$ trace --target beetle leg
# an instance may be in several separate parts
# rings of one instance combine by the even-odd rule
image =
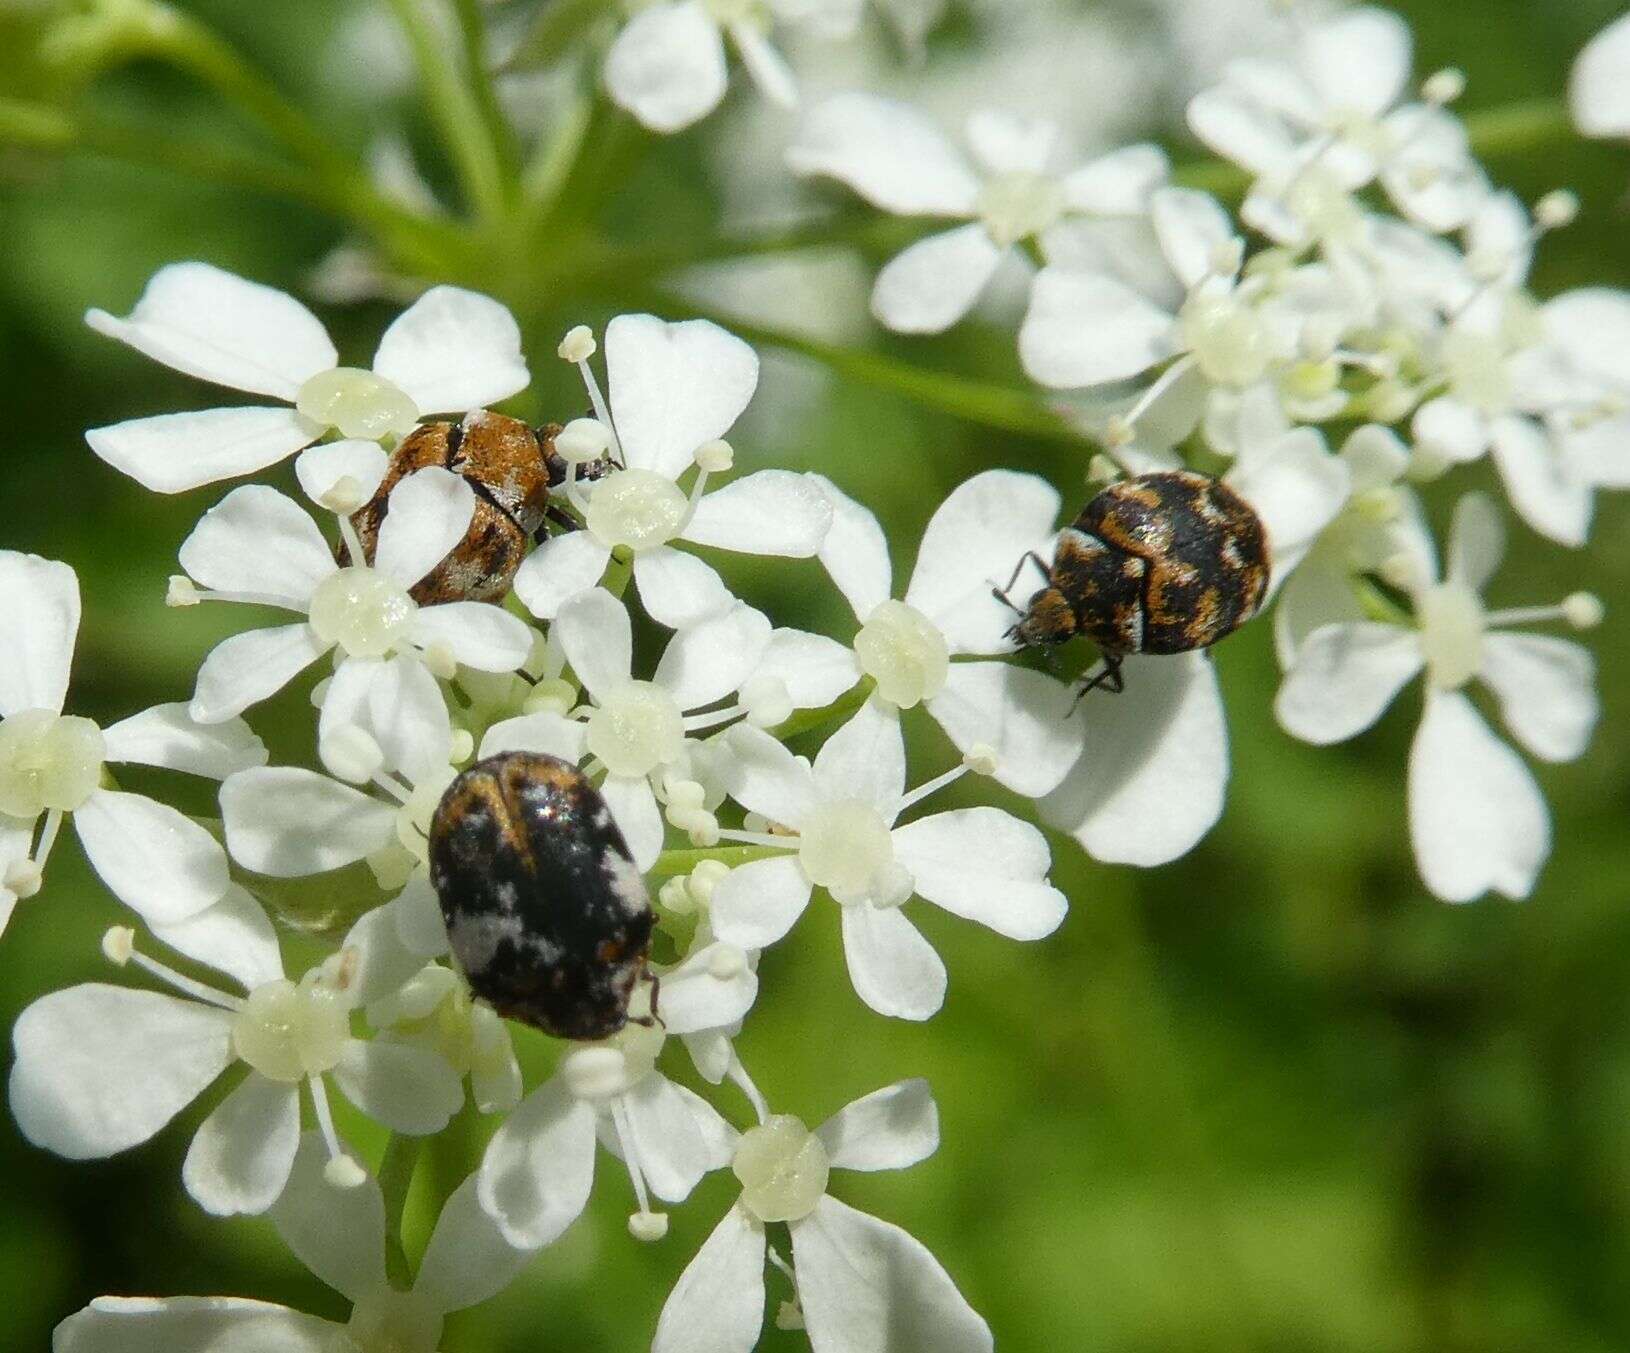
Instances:
[[[648,974],[651,985],[651,1005],[649,1014],[629,1021],[642,1027],[648,1028],[660,1026],[665,1032],[668,1027],[658,1012],[658,1002],[661,982],[660,975],[651,970]]]
[[[544,509],[545,520],[533,534],[535,543],[542,544],[550,534],[547,526],[552,522],[562,533],[573,532],[583,529],[583,523],[559,506],[551,504]]]
[[[1100,687],[1112,694],[1118,694],[1124,692],[1124,678],[1122,672],[1122,660],[1119,656],[1106,654],[1103,659],[1105,669],[1083,680],[1076,695],[1071,711],[1073,713],[1087,693]]]

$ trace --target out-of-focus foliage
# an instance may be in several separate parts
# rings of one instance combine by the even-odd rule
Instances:
[[[1630,1339],[1630,830],[1630,504],[1605,494],[1587,569],[1610,614],[1595,634],[1606,717],[1590,755],[1540,775],[1555,812],[1556,851],[1531,901],[1446,908],[1421,889],[1405,841],[1402,765],[1415,712],[1410,696],[1365,740],[1330,750],[1296,744],[1272,722],[1274,670],[1267,627],[1246,630],[1217,654],[1233,726],[1234,776],[1223,825],[1183,862],[1148,874],[1095,866],[1060,841],[1055,876],[1073,900],[1072,916],[1048,943],[1008,946],[932,915],[920,918],[953,972],[945,1013],[927,1028],[870,1017],[842,979],[834,913],[812,912],[808,934],[764,960],[777,996],[749,1026],[744,1051],[772,1100],[815,1121],[856,1095],[908,1074],[931,1078],[945,1118],[942,1151],[908,1178],[846,1176],[845,1199],[901,1223],[937,1253],[1008,1350],[1617,1350]],[[89,333],[79,317],[93,303],[122,312],[159,264],[194,256],[295,291],[343,232],[315,210],[106,160],[0,155],[0,385],[6,410],[0,542],[73,562],[87,605],[74,688],[85,712],[104,722],[185,693],[198,659],[237,617],[162,609],[176,546],[214,491],[168,500],[147,493],[89,455],[84,427],[200,403],[193,385]],[[211,1222],[176,1187],[185,1130],[114,1161],[76,1166],[33,1150],[0,1118],[0,1300],[7,1348],[43,1349],[54,1322],[98,1293],[246,1293],[337,1316],[344,1308],[281,1248],[266,1221]],[[1065,444],[998,435],[801,363],[781,363],[759,395],[759,418],[735,440],[742,465],[817,467],[878,510],[904,566],[931,504],[970,472],[998,464],[1034,470],[1083,495],[1084,453]],[[456,1353],[640,1348],[675,1277],[733,1193],[729,1176],[708,1179],[660,1246],[634,1245],[613,1189],[501,1299],[451,1320],[445,1346]],[[196,5],[353,152],[390,123],[423,133],[411,81],[355,48],[359,7],[318,0],[251,6],[212,0]],[[1471,79],[1466,111],[1562,90],[1571,55],[1618,7],[1603,0],[1493,0],[1457,5],[1410,0],[1420,71],[1458,65]],[[1491,162],[1527,200],[1559,184],[1580,192],[1581,220],[1543,248],[1536,289],[1630,282],[1624,154],[1578,143]],[[619,239],[650,242],[709,227],[716,213],[710,124],[659,146],[617,129],[597,151],[613,185],[601,209]],[[0,1026],[43,991],[106,975],[96,939],[117,912],[66,847],[45,898],[18,913],[0,964]],[[599,323],[630,300],[546,253],[530,260],[481,260],[478,272],[523,315],[537,380],[521,412],[561,419],[580,413],[574,375],[551,355],[567,323]],[[96,90],[95,104],[207,141],[240,135],[216,103],[171,72],[137,65]],[[939,341],[906,341],[864,331],[865,341],[924,365],[1016,384],[1011,334],[974,323]],[[1518,604],[1585,586],[1579,560],[1519,529],[1493,603]],[[820,629],[838,605],[780,565],[731,576],[788,622]],[[324,308],[343,349],[366,356],[386,309]],[[261,722],[277,760],[287,756],[310,685],[283,694]],[[435,1145],[437,1170],[467,1172],[487,1128],[473,1118]],[[1104,17],[1134,36],[1150,9],[1126,4]],[[541,1040],[523,1040],[530,1085],[551,1056]],[[176,783],[177,803],[204,812],[203,790]],[[765,1349],[804,1347],[802,1336],[768,1331]],[[1177,161],[1193,149],[1167,116]],[[344,1121],[361,1146],[375,1144],[360,1120]],[[939,42],[966,40],[956,14]]]

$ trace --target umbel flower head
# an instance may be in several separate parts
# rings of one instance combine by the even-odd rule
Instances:
[[[453,287],[433,287],[386,330],[369,370],[338,366],[338,354],[319,320],[294,297],[198,261],[168,265],[155,274],[129,317],[120,319],[102,310],[89,311],[86,323],[171,368],[227,388],[272,397],[280,405],[225,408],[145,418],[91,430],[86,440],[102,459],[157,492],[177,492],[264,469],[335,430],[341,437],[373,440],[400,439],[426,414],[479,409],[523,390],[529,381],[516,322],[504,307],[485,295]]]
[[[180,704],[156,706],[102,730],[89,718],[63,714],[81,611],[78,578],[68,565],[10,551],[0,552],[0,761],[0,932],[4,929],[18,900],[34,896],[64,818],[71,816],[90,863],[109,888],[150,923],[180,922],[214,904],[228,887],[226,864],[208,831],[175,809],[154,799],[108,787],[105,765],[123,763],[159,766],[217,779],[266,761],[266,749],[242,721],[231,717],[205,727]]]
[[[352,1304],[351,1317],[341,1324],[268,1303],[235,1297],[100,1298],[61,1323],[54,1334],[53,1353],[158,1353],[437,1353],[446,1314],[483,1302],[509,1285],[533,1256],[509,1245],[479,1206],[473,1176],[455,1190],[442,1209],[414,1281],[407,1290],[391,1285],[386,1268],[386,1208],[379,1184],[370,1176],[349,1189],[336,1186],[329,1177],[327,1148],[320,1134],[308,1134],[301,1140],[285,1185],[269,1214],[281,1238],[309,1270]]]

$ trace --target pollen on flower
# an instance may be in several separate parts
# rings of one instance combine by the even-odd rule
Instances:
[[[668,1214],[643,1210],[631,1214],[628,1219],[628,1228],[632,1237],[644,1243],[655,1243],[666,1237],[669,1227]]]
[[[101,946],[104,957],[116,966],[123,967],[127,965],[134,952],[135,933],[131,927],[115,927],[108,928],[102,939]]]
[[[335,428],[343,437],[376,440],[404,437],[416,427],[420,413],[410,397],[397,386],[373,372],[355,368],[335,368],[317,373],[306,381],[297,395],[296,410],[318,428]]]
[[[384,573],[370,567],[354,566],[337,570],[316,587],[310,604],[309,620],[313,630],[324,642],[336,644],[352,657],[381,657],[387,655],[407,632],[417,607],[404,588]]]
[[[948,647],[940,629],[914,608],[899,600],[884,600],[873,609],[854,641],[854,649],[862,671],[876,682],[877,693],[887,702],[907,709],[937,695],[944,686],[949,666]]]
[[[587,361],[596,353],[598,345],[591,329],[584,324],[572,328],[564,336],[557,349],[558,356],[563,360],[575,364]]]
[[[584,514],[587,527],[601,543],[610,548],[626,546],[638,552],[664,545],[678,534],[687,518],[688,504],[685,494],[671,480],[649,469],[633,468],[615,471],[593,485]]]
[[[684,748],[683,716],[670,695],[654,682],[631,680],[607,693],[587,719],[586,746],[615,776],[640,777],[677,760]]]
[[[0,721],[0,813],[30,821],[46,810],[71,812],[81,807],[98,787],[106,750],[103,734],[94,721],[78,716],[65,716],[46,709],[23,709]]]
[[[825,1193],[830,1173],[830,1159],[824,1143],[794,1115],[777,1115],[744,1133],[734,1153],[732,1169],[743,1188],[741,1203],[761,1222],[797,1221],[810,1214]]]
[[[869,899],[874,885],[894,862],[892,839],[881,814],[871,805],[857,800],[841,800],[820,805],[804,822],[799,839],[799,859],[810,882],[826,888],[840,902],[851,903]]]

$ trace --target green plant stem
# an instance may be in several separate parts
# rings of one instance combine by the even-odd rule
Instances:
[[[378,1173],[378,1182],[384,1198],[387,1274],[393,1286],[404,1291],[411,1286],[414,1276],[402,1239],[402,1228],[408,1194],[421,1157],[424,1138],[393,1134],[389,1140]]]
[[[613,552],[601,581],[601,587],[619,599],[623,596],[630,581],[633,557],[630,551],[625,547],[617,547]]]
[[[488,58],[488,40],[482,0],[455,0],[454,9],[459,25],[470,88],[500,162],[501,169],[506,179],[513,179],[520,162],[519,144],[514,131],[499,102]]]
[[[461,62],[449,62],[440,35],[426,16],[420,0],[388,0],[411,47],[429,105],[448,150],[470,208],[480,217],[491,222],[501,217],[505,208],[505,192],[501,160]]]
[[[689,874],[700,864],[707,861],[717,861],[731,868],[761,860],[782,856],[797,848],[796,839],[789,837],[787,848],[758,845],[725,846],[709,848],[668,850],[661,853],[647,874],[652,877],[667,878]]]
[[[615,13],[616,0],[554,0],[541,7],[533,26],[516,47],[503,70],[519,70],[550,65],[564,55],[567,48],[601,17]]]

